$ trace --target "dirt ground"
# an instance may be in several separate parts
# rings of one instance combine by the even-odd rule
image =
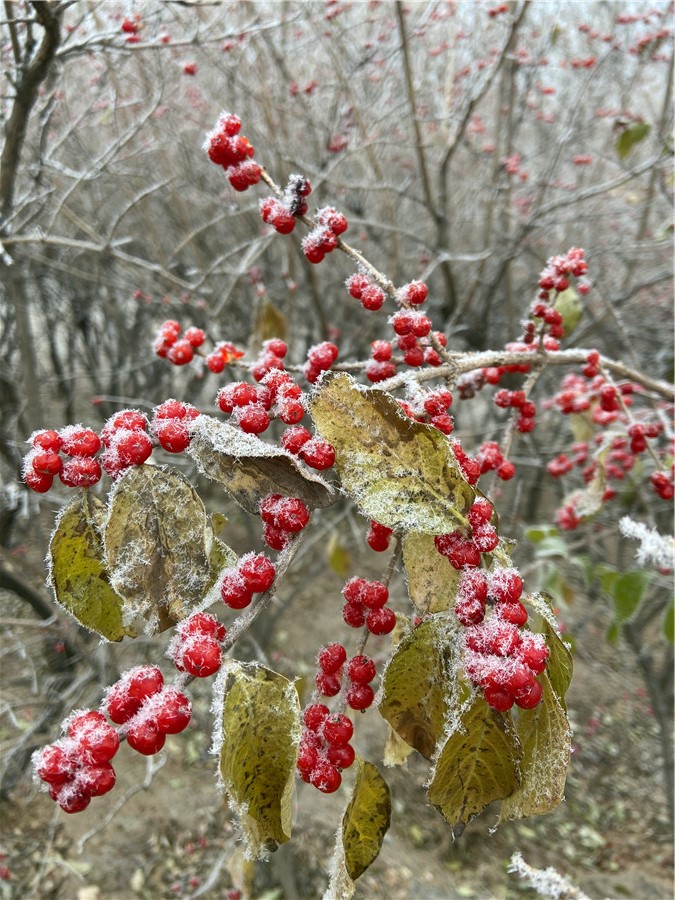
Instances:
[[[667,900],[673,897],[673,846],[660,765],[658,729],[632,656],[605,642],[608,614],[603,604],[579,596],[563,613],[571,635],[577,633],[574,679],[567,699],[574,732],[574,752],[567,785],[566,802],[546,817],[508,824],[491,833],[496,815],[489,810],[471,824],[456,842],[442,817],[425,802],[426,761],[414,753],[402,769],[382,769],[393,792],[392,824],[378,861],[357,881],[356,900],[429,900],[451,898],[523,898],[539,896],[508,870],[510,856],[518,850],[532,867],[553,866],[589,897]],[[16,764],[15,784],[1,802],[0,897],[70,900],[123,900],[183,897],[223,898],[250,897],[259,900],[302,900],[323,895],[336,827],[348,795],[345,789],[327,797],[300,783],[295,802],[294,839],[275,853],[268,864],[245,862],[229,815],[214,787],[215,761],[209,753],[211,724],[209,684],[193,684],[194,720],[186,732],[169,740],[162,755],[148,762],[124,746],[116,760],[118,784],[111,796],[95,800],[84,813],[71,817],[59,811]],[[286,588],[293,601],[278,611],[261,647],[241,646],[242,653],[263,653],[271,666],[293,675],[290,659],[301,655],[308,675],[317,647],[336,636],[341,579],[322,566],[326,541],[313,546],[300,572]],[[46,632],[30,623],[31,613],[10,594],[0,597],[5,628],[2,655],[3,683],[2,749],[6,757],[43,707],[51,653],[60,649],[58,625]],[[101,689],[113,671],[159,656],[137,642],[113,651],[91,648],[97,662],[71,691],[78,705],[98,705]],[[364,757],[380,765],[385,728],[375,709],[359,717],[355,746]],[[40,561],[25,547],[14,554],[37,586],[42,578]],[[57,738],[58,717],[32,745]],[[385,654],[386,638],[368,652]],[[371,553],[362,575],[379,563]]]

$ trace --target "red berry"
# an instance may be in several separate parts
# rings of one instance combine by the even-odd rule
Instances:
[[[478,498],[472,505],[467,515],[470,525],[474,528],[483,524],[489,523],[492,516],[492,504],[485,498]]]
[[[319,790],[324,793],[333,793],[341,786],[341,776],[337,768],[326,759],[320,758],[316,764],[310,775],[310,783]]]
[[[333,643],[322,648],[318,655],[318,665],[325,674],[334,674],[338,672],[346,661],[347,656],[345,648],[340,643]]]
[[[501,619],[519,627],[523,626],[528,621],[528,615],[527,610],[521,602],[517,601],[516,603],[502,603],[497,606],[497,613]]]
[[[315,368],[322,370],[329,369],[338,356],[338,349],[335,344],[328,342],[323,342],[310,348],[308,352],[308,362]]]
[[[346,744],[351,740],[354,730],[353,724],[349,718],[342,714],[334,714],[328,716],[323,722],[322,733],[325,740],[330,744]]]
[[[184,644],[178,649],[178,657],[182,667],[188,674],[198,677],[209,677],[219,670],[222,660],[222,652],[218,643],[211,637],[204,635],[192,635],[186,637]]]
[[[239,426],[244,433],[259,434],[265,431],[270,423],[270,418],[269,414],[262,404],[254,403],[237,410],[237,414],[236,419]]]
[[[184,337],[194,348],[201,346],[204,343],[206,335],[202,329],[195,327],[189,327],[185,332]]]
[[[307,706],[303,714],[303,723],[312,731],[318,731],[323,721],[329,714],[329,708],[324,704],[315,703]]]
[[[507,691],[502,688],[487,686],[484,690],[484,697],[487,703],[493,708],[499,711],[507,711],[514,705],[514,697]]]
[[[496,569],[490,574],[489,585],[490,592],[495,598],[498,603],[516,603],[521,598],[523,587],[523,582],[521,577],[515,569]]]
[[[368,629],[372,634],[379,635],[389,634],[395,626],[396,622],[396,614],[390,609],[384,606],[383,608],[371,609],[366,616],[366,625]]]
[[[65,784],[56,791],[53,796],[63,811],[70,814],[80,812],[87,808],[91,800],[91,795],[76,786],[74,782]]]
[[[350,295],[355,299],[360,300],[364,289],[366,289],[371,283],[367,276],[363,274],[357,273],[348,277],[345,284]]]
[[[376,673],[376,667],[374,662],[370,657],[363,655],[352,657],[347,668],[347,674],[351,681],[356,683],[367,684],[371,682],[375,677]]]
[[[141,465],[148,459],[152,452],[153,446],[151,438],[143,431],[137,430],[124,430],[119,432],[111,447],[115,452],[121,464],[126,467],[133,465]]]
[[[366,537],[366,541],[369,547],[376,552],[383,552],[387,550],[389,546],[391,534],[387,534],[380,531],[376,531],[371,527],[368,532]]]
[[[214,616],[205,612],[197,612],[182,621],[179,626],[180,633],[185,635],[198,634],[206,635],[211,637],[220,643],[226,637],[226,627]]]
[[[179,453],[184,451],[190,444],[191,438],[189,428],[184,420],[176,419],[166,419],[153,423],[153,431],[161,447],[166,451],[172,453]]]
[[[323,672],[319,672],[315,677],[315,684],[318,691],[322,696],[330,697],[335,696],[340,692],[341,684],[341,680],[339,676],[335,674],[330,674]]]
[[[280,503],[277,515],[277,520],[276,524],[283,530],[290,533],[296,533],[304,529],[309,521],[310,515],[303,501],[298,498],[287,498]]]
[[[331,745],[327,748],[326,754],[328,761],[339,769],[349,768],[353,764],[355,757],[355,753],[354,748],[348,743],[345,744]]]
[[[386,296],[384,292],[379,286],[373,284],[369,284],[362,290],[360,298],[363,308],[369,311],[378,311],[383,305],[386,300]]]
[[[100,480],[102,473],[101,465],[97,459],[92,457],[76,457],[64,463],[59,475],[60,480],[65,486],[86,488],[95,484]]]
[[[157,667],[149,665],[143,665],[130,670],[123,675],[108,691],[105,702],[108,714],[112,721],[118,724],[124,724],[137,713],[145,699],[161,691],[164,681],[161,671]]]
[[[333,466],[335,461],[335,451],[331,444],[316,435],[303,444],[299,454],[306,464],[310,467],[321,471],[329,468]]]
[[[507,460],[503,461],[497,469],[497,476],[503,480],[510,480],[515,474],[515,467],[513,463]]]
[[[538,705],[541,699],[543,691],[541,684],[535,680],[530,687],[515,695],[515,701],[516,705],[524,709],[531,709]]]
[[[34,764],[36,773],[41,780],[52,785],[61,785],[72,778],[76,769],[76,764],[70,752],[61,742],[45,746],[34,758]]]
[[[294,455],[298,455],[305,444],[309,442],[312,437],[310,432],[302,426],[293,426],[284,431],[281,438],[281,446],[286,450]]]
[[[130,747],[143,755],[153,755],[160,751],[164,745],[166,740],[165,734],[161,732],[156,722],[151,719],[147,718],[139,721],[135,721],[131,722],[126,732],[127,742]]]
[[[46,429],[34,432],[30,439],[33,446],[34,447],[57,452],[62,448],[62,440],[58,432]]]
[[[53,476],[49,475],[45,475],[35,472],[31,467],[24,472],[23,479],[26,485],[34,491],[38,493],[46,493],[51,487],[53,483]]]
[[[78,771],[75,780],[75,787],[83,793],[92,797],[104,795],[114,788],[116,780],[116,775],[113,767],[108,762],[103,764],[91,766],[85,766]]]
[[[304,780],[309,781],[309,778],[319,759],[319,754],[318,749],[305,742],[301,741],[299,748],[296,765],[299,773],[303,776]]]
[[[428,295],[428,289],[426,283],[419,281],[413,281],[401,288],[399,293],[402,301],[410,303],[412,305],[420,305],[424,303]]]
[[[40,450],[30,454],[32,461],[32,467],[37,474],[55,476],[61,471],[63,464],[62,460],[58,453],[52,450]]]
[[[246,585],[251,592],[256,593],[265,592],[271,587],[275,577],[275,568],[272,562],[264,555],[248,554],[240,559],[237,568],[239,575],[243,578]]]
[[[166,358],[175,365],[181,366],[190,363],[194,357],[194,347],[187,339],[179,339],[167,350]]]
[[[387,587],[383,583],[376,581],[364,583],[360,592],[359,599],[362,604],[372,610],[378,609],[384,606],[388,602],[389,594]]]
[[[344,622],[351,627],[355,628],[359,628],[364,625],[366,618],[365,609],[361,603],[347,602],[343,607],[342,613]]]
[[[225,604],[233,609],[242,609],[246,607],[251,603],[253,590],[237,569],[229,569],[224,573],[221,584],[221,596]]]
[[[155,721],[160,732],[164,734],[178,734],[186,728],[190,721],[192,713],[192,706],[189,698],[179,691],[173,688],[166,688],[158,698],[161,704],[155,714]]]
[[[62,448],[63,452],[70,456],[77,457],[91,457],[95,455],[101,447],[101,439],[93,430],[76,426],[70,426],[60,431],[60,436],[62,440]]]
[[[266,544],[272,549],[280,552],[287,546],[291,539],[291,534],[273,525],[265,524],[263,531],[263,538]]]
[[[370,684],[351,683],[347,691],[346,700],[350,708],[357,710],[362,710],[367,708],[373,703],[374,697],[374,692]]]
[[[485,613],[485,602],[481,601],[479,597],[470,595],[466,596],[459,595],[456,600],[454,608],[455,615],[460,623],[466,627],[479,624],[483,621]]]

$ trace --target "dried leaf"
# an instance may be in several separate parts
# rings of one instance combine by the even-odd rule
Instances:
[[[335,491],[324,479],[303,465],[288,452],[265,442],[256,436],[207,416],[200,416],[194,420],[191,444],[188,451],[202,474],[222,484],[235,501],[248,512],[257,514],[260,500],[273,493],[301,498],[309,507],[320,508],[330,506],[335,500]]]
[[[367,517],[396,530],[435,534],[446,533],[467,522],[465,518],[476,494],[460,472],[446,437],[435,428],[412,421],[403,414],[395,400],[383,392],[360,387],[350,376],[340,373],[325,376],[312,396],[310,410],[318,432],[335,447],[336,462],[343,488]]]
[[[404,741],[391,726],[387,723],[387,736],[383,753],[383,764],[387,767],[405,766],[408,757],[413,752],[414,748]]]
[[[460,706],[453,717],[444,742],[437,756],[428,789],[428,797],[452,827],[465,824],[492,802],[508,797],[519,787],[519,762],[521,750],[509,716],[496,712],[485,701],[481,695],[475,695]]]
[[[433,536],[425,534],[409,533],[403,537],[403,560],[407,576],[409,596],[416,608],[424,614],[444,611],[454,606],[460,574],[436,549]]]
[[[437,743],[443,735],[446,705],[446,698],[449,693],[449,681],[447,659],[451,637],[457,626],[445,617],[437,616],[423,621],[402,639],[382,676],[382,698],[379,705],[380,713],[402,739],[428,759],[432,758]]]
[[[328,565],[337,575],[344,579],[350,572],[352,565],[350,553],[342,541],[338,531],[334,529],[329,539],[326,552]]]
[[[543,690],[542,701],[532,710],[519,710],[516,729],[522,746],[521,775],[521,784],[515,792],[501,803],[500,822],[533,815],[543,815],[554,809],[562,800],[571,751],[571,732],[567,717],[546,672],[539,677]]]
[[[251,351],[257,353],[264,341],[274,338],[285,340],[288,327],[286,317],[276,306],[267,299],[263,299],[257,312],[249,343]]]
[[[552,686],[563,708],[566,709],[565,696],[571,682],[573,673],[573,658],[569,647],[563,640],[558,632],[556,620],[552,610],[550,599],[544,592],[527,598],[526,603],[536,611],[542,620],[542,632],[545,637],[550,653],[546,669]]]
[[[215,539],[203,503],[189,482],[178,473],[154,466],[132,467],[111,492],[104,534],[105,551],[112,586],[124,599],[124,620],[130,622],[137,618],[146,619],[148,633],[165,630],[188,615],[203,598],[223,566],[236,559],[232,551]]]
[[[110,574],[103,561],[103,546],[97,526],[105,508],[103,503],[96,498],[83,493],[79,493],[60,513],[50,542],[48,554],[48,580],[53,589],[56,601],[74,617],[80,624],[109,641],[120,641],[126,636],[135,637],[136,633],[132,628],[124,625],[122,612],[124,600],[110,585]]]
[[[291,837],[291,805],[296,761],[301,729],[299,698],[294,684],[279,674],[256,663],[242,663],[232,660],[226,663],[223,687],[222,718],[222,737],[220,743],[220,774],[231,804],[238,816],[246,842],[248,855],[255,858],[263,858]]]

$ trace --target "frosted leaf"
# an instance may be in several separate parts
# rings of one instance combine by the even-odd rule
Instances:
[[[301,733],[300,704],[295,685],[279,674],[258,664],[229,660],[224,665],[225,675],[222,684],[222,705],[219,716],[222,723],[222,737],[218,738],[220,775],[231,806],[238,818],[246,844],[247,855],[251,858],[265,858],[281,844],[289,840],[291,835],[291,804],[298,747]]]
[[[636,552],[638,564],[645,567],[651,562],[658,568],[671,569],[675,568],[675,541],[671,535],[662,535],[655,529],[647,527],[644,523],[638,522],[625,515],[619,522],[620,531],[625,537],[637,540],[641,543]]]
[[[99,529],[104,507],[99,499],[79,491],[69,504],[61,510],[51,537],[47,556],[48,580],[57,602],[82,625],[108,641],[121,641],[125,636],[136,637],[136,632],[123,618],[124,600],[111,584],[111,574],[104,561],[104,551]]]
[[[112,585],[124,599],[124,622],[131,622],[138,618],[145,619],[147,633],[165,630],[195,610],[215,580],[221,565],[231,559],[231,553],[215,539],[203,503],[189,482],[181,474],[153,466],[133,467],[117,484],[111,493],[104,533],[104,545]]]
[[[412,421],[403,414],[397,402],[382,392],[361,387],[348,374],[326,374],[311,397],[310,410],[318,432],[335,447],[336,463],[344,491],[351,497],[365,516],[395,530],[432,534],[447,533],[466,523],[466,515],[474,500],[475,491],[462,476],[446,437],[433,427]]]
[[[328,507],[335,501],[335,491],[323,478],[305,466],[289,453],[237,428],[208,416],[198,416],[191,425],[192,440],[188,452],[203,475],[221,483],[236,502],[251,514],[258,514],[259,504],[264,497],[276,493],[301,498],[309,507]]]
[[[552,686],[548,675],[545,671],[539,678],[543,691],[541,702],[534,709],[518,711],[517,731],[523,750],[521,765],[521,783],[518,790],[501,803],[500,822],[533,815],[542,815],[554,809],[562,800],[571,751],[571,730],[564,710]]]
[[[356,761],[356,779],[351,797],[336,835],[335,850],[331,861],[329,886],[322,900],[343,900],[352,896],[354,892],[354,883],[379,855],[384,837],[389,828],[391,815],[390,793],[387,784],[375,766],[357,756]]]

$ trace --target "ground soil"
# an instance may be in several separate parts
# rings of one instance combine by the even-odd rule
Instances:
[[[674,896],[672,835],[662,780],[658,728],[632,655],[624,647],[607,644],[608,611],[598,599],[577,595],[563,614],[571,634],[577,632],[574,679],[567,699],[574,732],[574,750],[564,803],[546,817],[510,823],[493,832],[495,813],[489,809],[454,840],[448,825],[425,800],[426,761],[414,753],[403,768],[384,770],[393,796],[392,824],[377,862],[357,881],[356,900],[429,900],[451,898],[521,898],[539,896],[508,870],[510,857],[518,850],[532,867],[553,866],[589,897],[667,900]],[[34,784],[15,758],[10,787],[0,804],[2,865],[8,878],[0,881],[0,898],[57,898],[61,900],[122,900],[185,897],[223,898],[233,889],[258,900],[302,900],[323,895],[335,831],[347,798],[346,790],[328,797],[301,783],[295,800],[293,841],[279,849],[267,864],[245,862],[229,812],[215,790],[214,759],[209,753],[211,726],[209,684],[194,684],[195,719],[186,733],[168,740],[166,750],[152,762],[123,747],[118,758],[118,786],[109,797],[96,800],[82,815],[65,816]],[[317,646],[337,636],[341,579],[323,566],[330,535],[315,544],[291,586],[292,602],[275,614],[273,625],[258,636],[262,642],[241,647],[242,654],[262,654],[271,666],[291,674],[291,659],[303,659],[308,676]],[[25,605],[8,593],[1,598],[3,619],[9,622],[3,643],[3,755],[7,758],[33,724],[55,675],[54,659],[62,635],[57,624],[47,631],[36,628]],[[106,651],[88,644],[95,666],[78,665],[74,675],[82,681],[72,695],[79,705],[98,705],[105,677],[142,660],[155,659],[166,638]],[[375,710],[358,717],[356,743],[360,754],[379,765],[386,731]],[[39,587],[44,574],[40,556],[26,544],[13,551],[24,575]],[[58,716],[28,743],[27,750],[58,736]],[[376,574],[372,553],[358,573]]]

